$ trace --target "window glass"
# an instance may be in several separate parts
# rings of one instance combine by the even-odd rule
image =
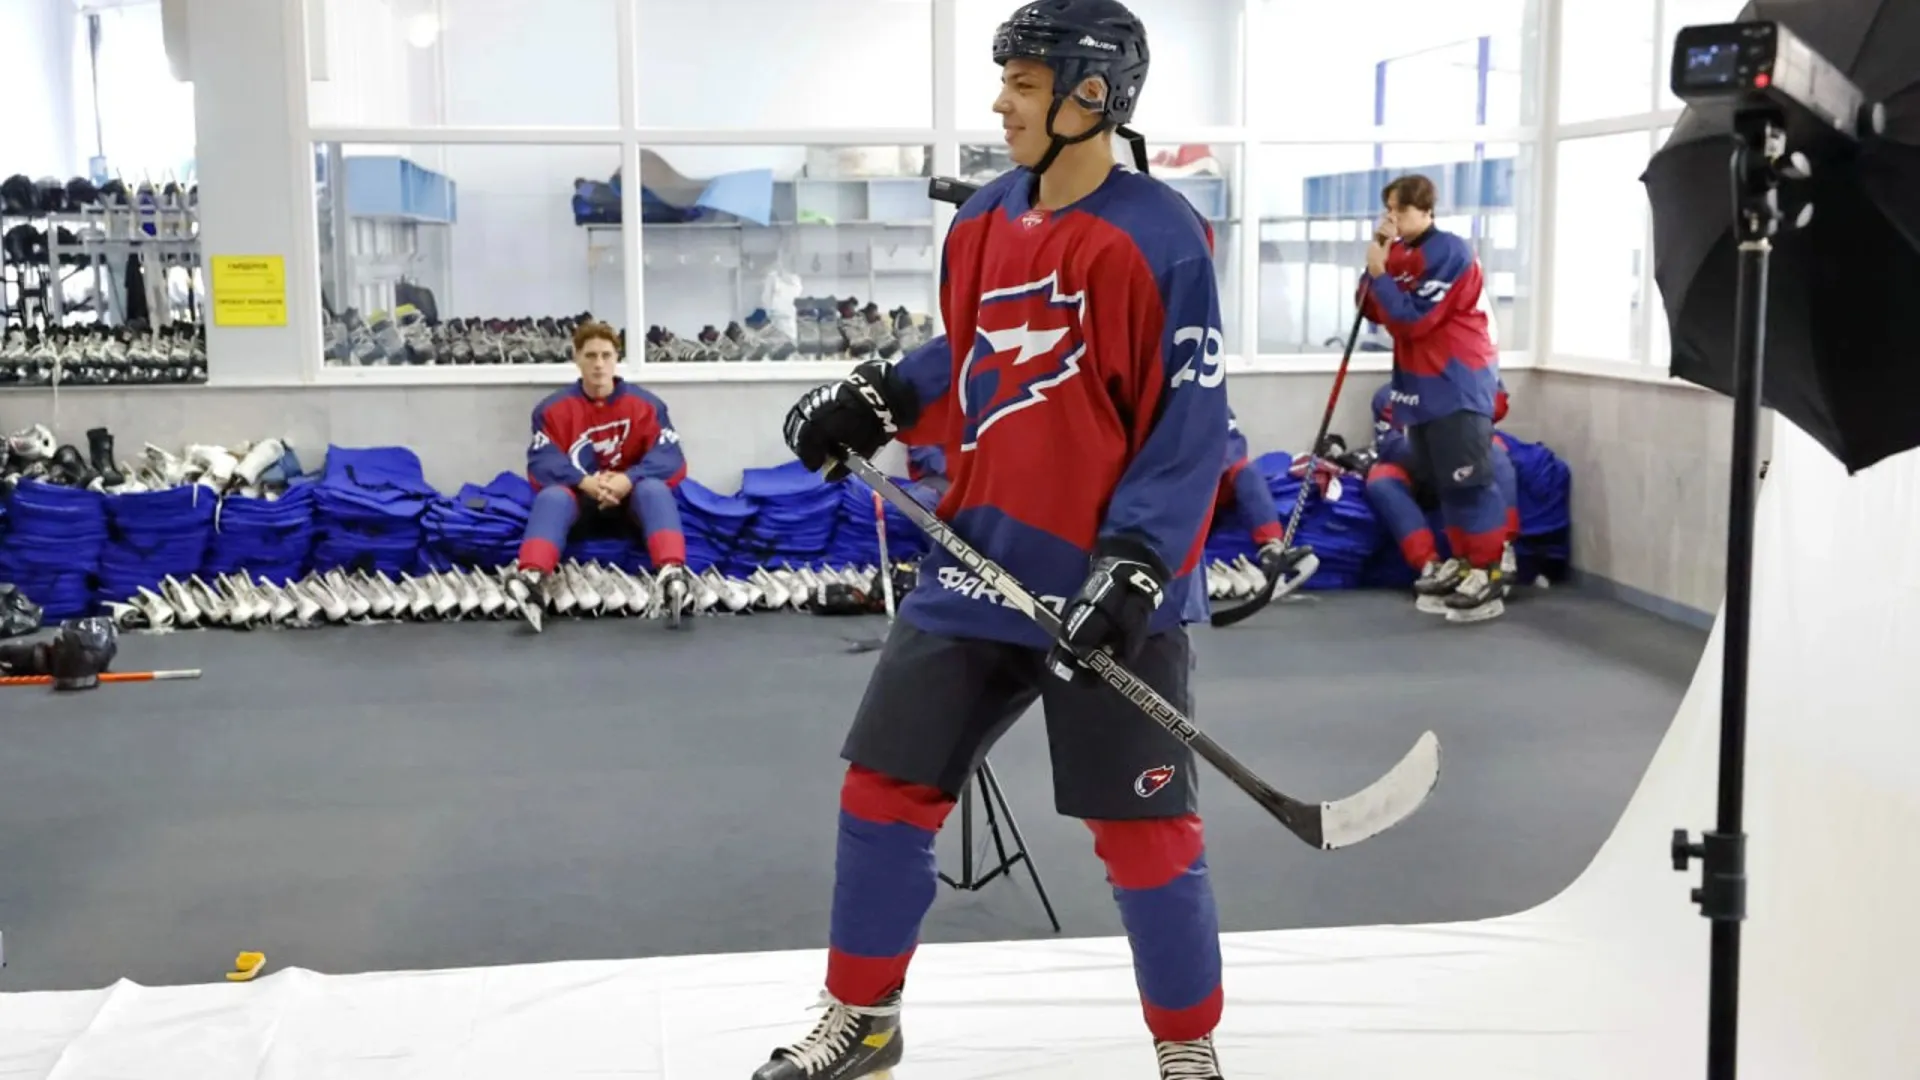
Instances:
[[[1647,112],[1654,108],[1654,83],[1656,0],[1563,0],[1561,10],[1559,108],[1559,122],[1564,124]]]
[[[617,127],[619,119],[615,0],[542,0],[537,19],[523,0],[307,0],[310,74],[309,115],[315,126],[560,126]]]
[[[1642,275],[1651,271],[1646,255],[1648,202],[1640,176],[1648,161],[1650,136],[1645,130],[1566,141],[1559,143],[1555,200],[1555,252],[1553,264],[1552,347],[1556,355],[1623,361],[1640,359],[1641,328],[1647,313],[1641,306]]]
[[[618,198],[612,194],[619,149],[606,146],[330,144],[314,146],[326,361],[329,366],[474,365],[568,362],[570,325],[588,316],[626,327],[624,269],[618,232],[600,236],[592,224],[611,202],[618,223]]]
[[[1529,348],[1531,258],[1534,212],[1527,195],[1533,169],[1532,155],[1515,144],[1274,144],[1262,146],[1255,173],[1260,189],[1259,352],[1271,354],[1341,352],[1353,324],[1355,285],[1365,266],[1365,249],[1381,209],[1380,192],[1394,177],[1415,172],[1433,179],[1437,187],[1436,226],[1466,238],[1479,257],[1500,347],[1509,351]],[[1365,326],[1357,350],[1388,351],[1391,344],[1379,327]]]
[[[925,128],[932,125],[932,3],[925,0],[640,0],[636,33],[639,124],[644,127],[707,129]]]
[[[1536,121],[1538,0],[1449,0],[1442,18],[1428,0],[1354,0],[1342,4],[1317,0],[1260,0],[1252,77],[1253,123],[1270,127],[1295,121],[1304,128],[1395,126],[1469,127],[1525,125]]]
[[[898,356],[933,334],[938,263],[925,146],[658,146],[642,148],[644,282],[648,362],[769,362]]]

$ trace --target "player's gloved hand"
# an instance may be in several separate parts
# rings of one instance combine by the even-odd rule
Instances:
[[[1162,602],[1168,574],[1155,554],[1142,544],[1127,539],[1105,539],[1095,546],[1087,579],[1066,606],[1063,616],[1064,645],[1057,644],[1049,655],[1048,666],[1058,677],[1071,681],[1087,675],[1076,654],[1102,649],[1129,665],[1136,661],[1147,639],[1149,621]]]
[[[1277,572],[1285,569],[1291,561],[1287,557],[1287,548],[1282,540],[1274,539],[1262,545],[1257,555],[1257,560],[1264,574],[1270,578]]]
[[[836,460],[848,450],[869,458],[903,429],[912,426],[918,415],[918,403],[912,389],[885,361],[873,360],[861,364],[844,380],[812,389],[793,406],[785,419],[784,436],[789,447],[810,471],[818,472],[830,462],[836,462],[825,478],[832,481],[848,474]]]

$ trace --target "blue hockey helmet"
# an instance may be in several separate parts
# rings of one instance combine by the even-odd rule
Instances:
[[[1118,0],[1035,0],[1020,7],[995,31],[993,60],[1001,66],[1018,57],[1043,62],[1054,72],[1054,100],[1046,123],[1052,146],[1033,172],[1043,172],[1065,145],[1088,140],[1108,130],[1124,128],[1133,115],[1149,69],[1150,59],[1144,23]],[[1071,97],[1080,106],[1102,117],[1087,133],[1066,139],[1052,130],[1059,108]],[[1083,82],[1097,76],[1106,86],[1104,100],[1091,100],[1077,93]],[[1135,133],[1121,131],[1134,145],[1136,159],[1144,172],[1144,141]]]

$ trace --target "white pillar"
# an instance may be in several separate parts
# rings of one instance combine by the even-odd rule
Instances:
[[[319,354],[319,319],[312,152],[299,143],[296,119],[306,108],[306,66],[298,51],[303,40],[301,0],[187,0],[188,61],[194,86],[202,254],[209,267],[221,255],[279,255],[286,261],[287,325],[270,327],[226,327],[208,319],[209,381],[217,385],[284,384],[310,380]]]

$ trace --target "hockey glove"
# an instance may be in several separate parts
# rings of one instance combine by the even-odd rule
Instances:
[[[1146,546],[1126,539],[1104,539],[1095,546],[1088,576],[1063,613],[1063,644],[1055,644],[1047,663],[1056,676],[1069,681],[1085,677],[1087,671],[1075,655],[1101,649],[1130,665],[1137,659],[1147,639],[1149,621],[1162,603],[1167,574],[1159,559]]]
[[[860,364],[845,380],[810,390],[789,410],[784,427],[785,441],[809,471],[818,472],[832,461],[833,467],[824,477],[831,482],[848,474],[837,459],[848,450],[868,458],[917,419],[919,408],[911,387],[886,362],[875,360]]]

